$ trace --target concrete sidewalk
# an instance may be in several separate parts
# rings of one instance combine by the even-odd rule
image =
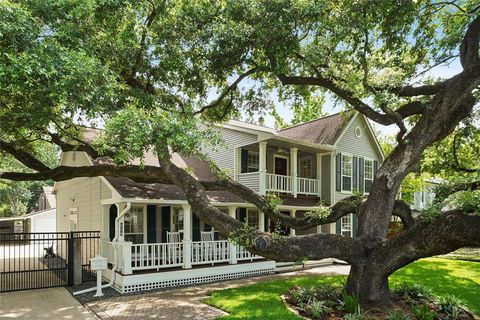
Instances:
[[[32,290],[3,293],[0,294],[0,319],[47,319],[51,320],[58,319],[65,319],[94,320],[98,318],[76,300],[71,295],[64,287],[53,288]]]

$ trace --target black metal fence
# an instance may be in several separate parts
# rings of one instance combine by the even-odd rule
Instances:
[[[100,252],[99,231],[85,231],[83,232],[61,232],[39,233],[8,233],[0,234],[0,292],[13,291],[71,285],[94,279],[94,275],[90,268],[90,259]],[[80,276],[74,276],[79,267],[81,269]]]

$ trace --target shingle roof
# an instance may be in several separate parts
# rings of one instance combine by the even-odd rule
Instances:
[[[334,145],[345,127],[352,118],[354,113],[350,112],[348,113],[338,113],[300,124],[279,130],[277,135],[289,138],[317,144],[321,144]]]

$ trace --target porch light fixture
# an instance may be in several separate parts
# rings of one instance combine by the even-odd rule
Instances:
[[[287,154],[287,151],[281,147],[279,147],[277,151],[278,154]]]

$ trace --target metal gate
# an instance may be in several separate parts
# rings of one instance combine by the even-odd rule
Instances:
[[[89,259],[99,253],[99,231],[87,231],[85,232],[61,232],[39,233],[10,233],[0,234],[0,292],[25,290],[78,284],[78,282],[93,280],[93,274],[90,269]],[[74,275],[80,272],[81,276],[75,281]]]

